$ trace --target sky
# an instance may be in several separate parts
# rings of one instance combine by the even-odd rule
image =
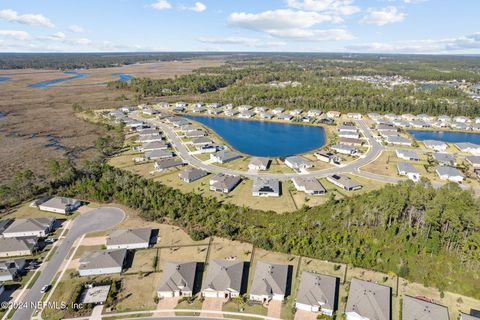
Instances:
[[[0,0],[0,52],[106,52],[155,51],[215,51],[326,52],[408,53],[433,54],[480,54],[480,1],[474,0],[145,0]]]

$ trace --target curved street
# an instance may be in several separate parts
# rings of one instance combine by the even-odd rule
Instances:
[[[30,319],[36,308],[35,307],[41,300],[43,295],[40,291],[43,286],[51,283],[62,264],[72,248],[74,243],[78,238],[87,233],[92,232],[105,230],[110,228],[121,222],[125,216],[125,212],[119,208],[101,207],[80,215],[73,220],[72,225],[66,236],[63,240],[59,240],[54,253],[49,261],[44,262],[46,265],[29,291],[18,303],[24,307],[16,310],[12,318],[15,320],[21,320]]]

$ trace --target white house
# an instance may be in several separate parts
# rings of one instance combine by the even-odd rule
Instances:
[[[257,301],[263,303],[267,302],[271,300],[282,301],[284,300],[287,288],[288,274],[288,265],[275,264],[261,261],[257,261],[256,267],[254,276],[251,287],[249,296],[250,300]]]
[[[402,176],[406,176],[407,177],[415,182],[419,181],[421,176],[420,172],[411,164],[410,163],[398,162],[397,165],[398,174]]]
[[[17,219],[7,227],[3,233],[3,237],[8,238],[34,237],[42,238],[47,236],[53,228],[55,222],[54,218],[39,217],[41,218]]]
[[[54,197],[42,203],[38,206],[40,210],[58,213],[66,214],[76,210],[81,206],[81,201],[76,199],[64,197]]]
[[[167,262],[164,268],[161,280],[157,292],[157,296],[160,298],[183,297],[192,297],[195,286],[197,263],[195,262]]]
[[[107,249],[111,250],[116,249],[138,249],[149,248],[152,236],[152,228],[142,228],[140,229],[131,229],[115,230],[107,237],[106,241],[106,245]]]
[[[424,140],[423,143],[424,144],[426,148],[431,149],[438,152],[445,152],[448,147],[448,146],[445,142],[433,140]]]
[[[209,298],[234,298],[240,296],[242,288],[243,278],[245,267],[244,261],[226,260],[211,260],[208,266],[207,275],[203,283],[202,296]]]
[[[300,281],[300,283],[295,303],[296,309],[311,312],[324,314],[329,316],[333,315],[335,307],[336,290],[338,285],[338,278],[326,275],[309,272],[303,272]]]
[[[127,254],[127,249],[120,249],[118,250],[103,250],[86,252],[80,259],[78,269],[80,276],[104,275],[105,274],[121,273],[123,269],[124,264]]]
[[[447,166],[437,166],[436,168],[436,172],[440,179],[442,180],[446,180],[458,183],[461,183],[464,179],[463,174],[457,169],[453,167]]]

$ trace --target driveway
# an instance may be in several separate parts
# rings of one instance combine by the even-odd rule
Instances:
[[[317,313],[300,310],[297,310],[295,314],[295,320],[316,320],[318,315]]]
[[[282,301],[272,300],[268,303],[268,309],[267,316],[280,319],[281,317],[281,315]]]
[[[157,310],[170,310],[174,309],[177,305],[180,298],[181,297],[174,297],[170,298],[166,298],[160,299],[157,305]],[[162,317],[175,317],[175,312],[166,312],[161,314]]]
[[[65,259],[72,248],[75,241],[86,233],[105,230],[110,228],[121,222],[125,218],[125,213],[122,209],[105,207],[103,208],[97,208],[80,215],[73,220],[70,230],[64,239],[58,241],[57,249],[49,261],[44,263],[44,269],[27,294],[19,302],[28,307],[17,310],[14,314],[12,319],[17,320],[21,320],[30,319],[35,310],[34,306],[40,301],[43,295],[39,290],[45,285],[50,284],[62,265]]]
[[[205,299],[202,305],[202,310],[215,311],[222,311],[224,303],[228,300],[224,298],[205,298]],[[213,314],[205,313],[202,312],[200,316],[203,317],[213,317],[215,318],[224,317],[217,314]]]

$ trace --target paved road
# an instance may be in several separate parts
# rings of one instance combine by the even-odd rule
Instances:
[[[246,171],[242,171],[206,164],[190,154],[188,149],[170,126],[156,119],[145,119],[131,114],[132,118],[144,121],[160,128],[164,133],[180,157],[191,165],[200,169],[213,173],[221,173],[233,175],[237,175],[252,179],[259,176],[283,180],[287,180],[297,176],[308,177],[325,177],[337,173],[341,173],[356,172],[361,167],[376,159],[380,154],[383,148],[374,137],[370,129],[364,121],[360,120],[356,121],[369,143],[370,147],[367,153],[363,155],[358,159],[343,166],[308,172],[310,173],[282,173],[280,174],[264,172],[254,173]]]
[[[123,210],[116,208],[98,208],[81,215],[76,218],[72,223],[71,227],[66,236],[57,247],[56,251],[47,263],[40,275],[26,295],[19,303],[26,304],[25,308],[19,309],[14,313],[13,320],[21,320],[30,319],[35,309],[35,304],[41,300],[43,294],[40,291],[43,286],[51,283],[54,277],[59,270],[62,263],[70,251],[76,239],[80,237],[85,233],[99,231],[108,229],[119,223],[124,219],[125,215]]]

